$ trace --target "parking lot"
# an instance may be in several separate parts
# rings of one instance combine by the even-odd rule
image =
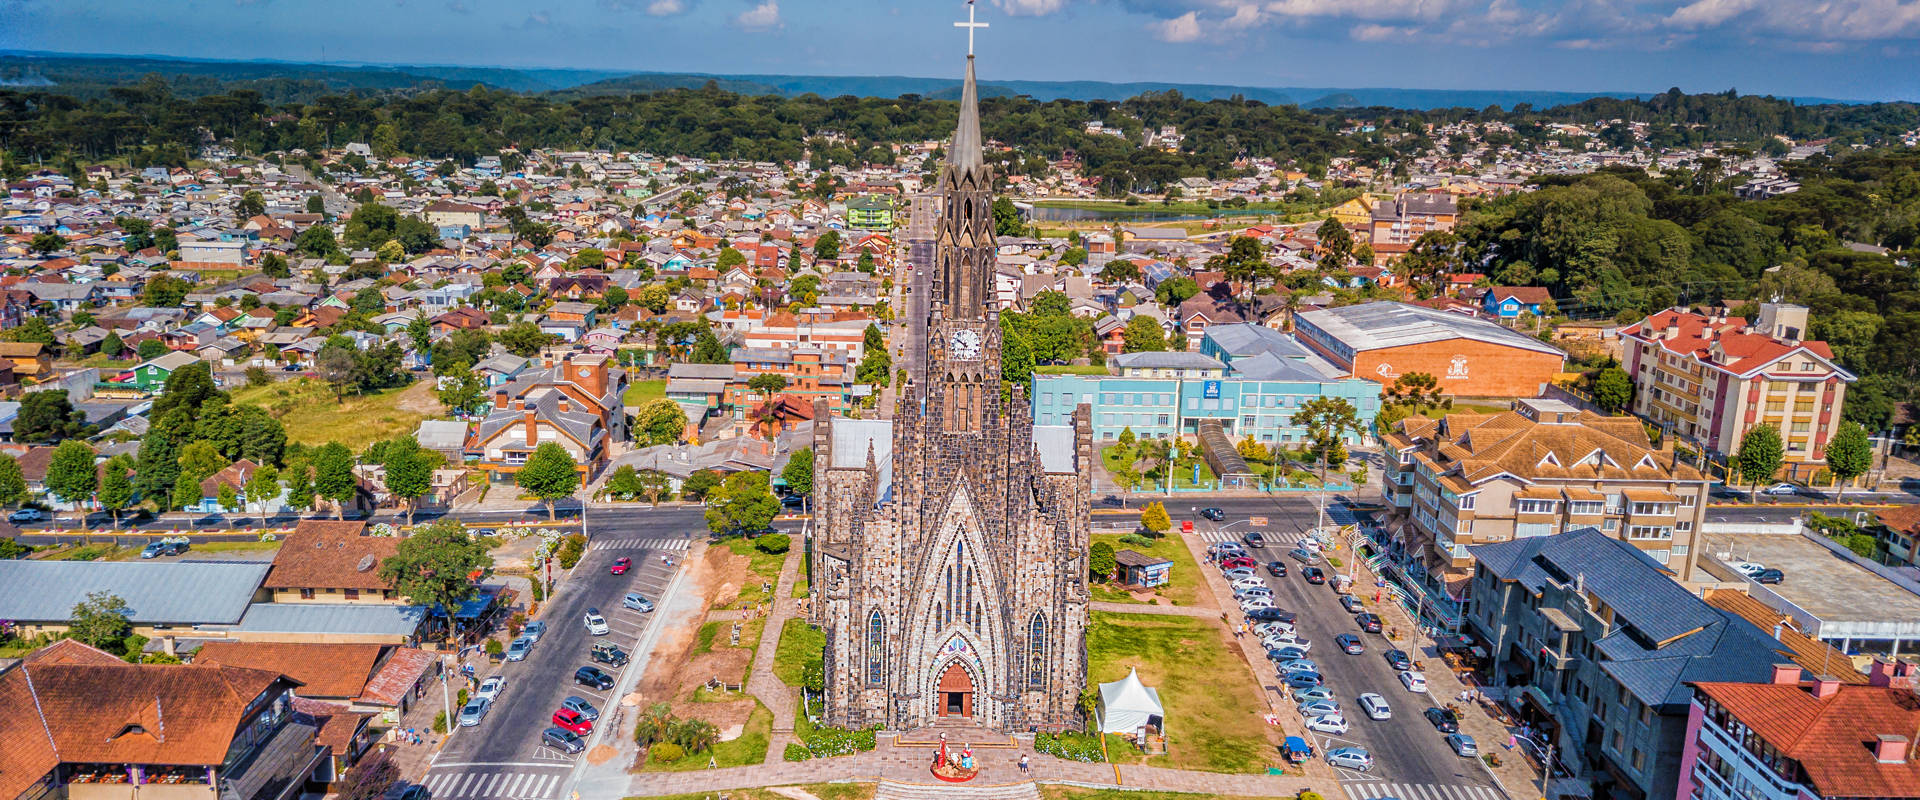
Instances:
[[[1314,515],[1273,516],[1264,527],[1251,526],[1248,519],[1201,520],[1195,529],[1204,542],[1243,541],[1247,532],[1258,530],[1266,545],[1245,551],[1261,565],[1254,572],[1277,608],[1296,613],[1295,630],[1310,643],[1306,659],[1312,661],[1348,726],[1344,733],[1314,732],[1316,758],[1335,748],[1361,747],[1374,758],[1371,770],[1337,769],[1350,800],[1392,797],[1402,800],[1492,800],[1501,794],[1475,759],[1458,756],[1423,713],[1450,700],[1408,690],[1385,656],[1397,646],[1385,635],[1394,631],[1386,623],[1378,634],[1364,632],[1333,587],[1342,571],[1331,566],[1321,554],[1310,564],[1288,554],[1300,546]],[[1375,721],[1360,709],[1358,698],[1362,693],[1376,693],[1386,700],[1391,717]],[[1364,651],[1358,654],[1345,654],[1334,640],[1343,633],[1356,637]],[[1309,584],[1303,574],[1309,565],[1321,568],[1329,579],[1325,585]],[[1356,595],[1373,608],[1373,585],[1354,587]],[[1353,555],[1344,543],[1327,554],[1347,564]],[[1271,575],[1266,565],[1277,560],[1287,567],[1284,578]],[[1272,685],[1285,687],[1284,679],[1274,669]],[[1407,654],[1409,662],[1425,658],[1418,651]],[[1281,713],[1295,713],[1293,701]]]

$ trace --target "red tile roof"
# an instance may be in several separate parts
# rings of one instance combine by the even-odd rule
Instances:
[[[357,700],[365,704],[398,707],[403,697],[435,663],[436,654],[413,648],[402,648],[394,651],[387,661],[367,684],[363,695]]]
[[[1901,798],[1920,797],[1920,761],[1914,758],[1910,748],[1903,763],[1879,763],[1872,749],[1878,735],[1891,734],[1912,739],[1920,729],[1920,698],[1905,688],[1845,685],[1825,700],[1817,699],[1805,686],[1737,683],[1701,683],[1695,685],[1772,746],[1801,764],[1819,796],[1830,798],[1852,797]]]
[[[379,578],[378,571],[380,562],[397,553],[399,538],[366,536],[366,523],[350,521],[302,520],[276,554],[264,586],[270,589],[345,589],[378,590],[391,588],[390,582]]]
[[[1749,375],[1792,353],[1805,351],[1831,363],[1834,357],[1827,343],[1819,341],[1805,341],[1796,345],[1763,333],[1746,333],[1745,321],[1740,319],[1717,323],[1707,316],[1680,310],[1668,309],[1654,314],[1622,331],[1623,335],[1647,338],[1669,327],[1677,328],[1677,337],[1657,339],[1657,345],[1670,352],[1694,357],[1703,362],[1739,375]],[[1712,346],[1717,343],[1731,359],[1723,363],[1712,362]]]
[[[305,684],[301,691],[304,696],[319,698],[355,698],[363,694],[381,654],[382,645],[364,644],[281,643],[257,642],[207,642],[195,655],[194,664],[220,664],[282,673]]]

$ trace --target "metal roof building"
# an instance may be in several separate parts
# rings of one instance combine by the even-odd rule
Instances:
[[[262,563],[28,561],[0,560],[0,618],[27,624],[63,625],[71,620],[74,607],[85,600],[90,593],[104,592],[118,597],[127,603],[129,620],[136,625],[223,625],[239,623],[259,590],[271,564]]]

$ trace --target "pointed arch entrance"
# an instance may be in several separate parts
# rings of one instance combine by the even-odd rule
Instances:
[[[939,716],[969,718],[973,717],[973,699],[975,692],[973,680],[965,667],[960,662],[956,661],[949,664],[939,681]]]

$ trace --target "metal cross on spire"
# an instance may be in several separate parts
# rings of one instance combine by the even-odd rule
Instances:
[[[975,6],[974,0],[968,0],[969,19],[965,22],[954,22],[955,27],[968,28],[968,42],[969,46],[968,55],[971,59],[974,54],[974,29],[989,27],[989,23],[979,23],[974,20]]]

